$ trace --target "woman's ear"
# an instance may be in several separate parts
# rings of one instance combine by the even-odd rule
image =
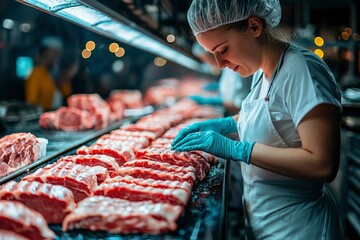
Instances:
[[[263,29],[263,25],[261,20],[259,18],[255,17],[250,17],[248,20],[248,30],[252,36],[257,37],[259,37],[261,34]]]

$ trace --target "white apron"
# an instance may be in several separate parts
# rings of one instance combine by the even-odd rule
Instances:
[[[246,227],[246,231],[248,239],[272,239],[281,240],[286,239],[297,240],[311,240],[330,239],[339,240],[344,239],[343,233],[335,203],[329,191],[323,182],[297,179],[284,176],[255,166],[242,163],[242,172],[244,188],[243,199],[244,214]],[[286,53],[286,48],[275,70],[272,79],[266,98],[258,99],[261,84],[256,84],[242,104],[240,115],[238,122],[239,138],[243,141],[253,141],[274,147],[287,148],[287,145],[280,136],[272,123],[271,116],[269,111],[268,102],[271,98],[271,89],[272,85],[276,79],[277,72],[281,67],[284,56]]]

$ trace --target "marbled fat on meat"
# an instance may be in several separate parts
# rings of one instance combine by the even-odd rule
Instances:
[[[45,183],[49,183],[55,185],[60,185],[66,187],[71,190],[74,196],[75,202],[77,202],[91,195],[95,190],[98,185],[98,179],[97,174],[102,174],[100,173],[107,170],[101,166],[95,167],[90,167],[77,164],[70,162],[58,162],[40,169],[31,174],[24,177],[23,180],[30,181],[35,181]],[[97,171],[101,169],[101,172]]]
[[[74,163],[86,166],[100,166],[106,168],[110,174],[117,171],[119,168],[119,166],[113,157],[105,155],[99,155],[93,154],[95,155],[72,155],[64,157],[58,160],[59,161],[73,162]]]
[[[94,195],[99,195],[123,199],[136,202],[137,201],[149,201],[165,203],[184,206],[187,202],[189,200],[190,194],[186,191],[182,189],[166,189],[150,187],[145,187],[138,185],[130,183],[118,182],[113,182],[111,183],[104,183],[100,185],[94,193]]]
[[[75,208],[74,196],[70,190],[62,186],[54,185],[43,183],[35,182],[21,181],[18,183],[14,181],[11,181],[2,186],[0,190],[0,200],[9,200],[22,202],[23,204],[32,209],[37,211],[42,214],[48,223],[62,223],[65,216]]]
[[[7,175],[11,172],[21,168],[28,165],[33,162],[38,160],[40,157],[40,144],[36,137],[32,134],[28,133],[16,133],[5,136],[0,139],[0,166],[2,171],[7,171],[0,173],[0,177]]]
[[[179,217],[182,211],[182,207],[163,203],[154,203],[149,201],[133,202],[120,199],[116,199],[99,196],[94,196],[85,199],[79,203],[77,208],[70,214],[66,217],[63,223],[63,230],[66,231],[79,228],[94,231],[102,230],[114,233],[122,233],[126,234],[135,233],[157,234],[169,231],[173,231],[177,229],[176,221]]]
[[[15,201],[10,201],[0,200],[0,228],[6,230],[13,231],[30,239],[33,240],[54,239],[55,235],[54,232],[49,229],[47,224],[43,216],[39,213],[27,207],[23,204],[19,202]]]
[[[111,176],[111,177],[120,176],[130,176],[138,178],[150,179],[159,180],[169,180],[174,181],[187,182],[192,186],[194,183],[196,179],[194,173],[190,172],[185,173],[179,172],[178,173],[165,171],[161,170],[157,170],[149,168],[139,167],[120,167],[118,171],[112,175]]]
[[[145,187],[163,188],[166,189],[168,188],[173,189],[182,189],[186,191],[190,194],[192,189],[192,185],[188,182],[175,181],[169,180],[159,180],[149,179],[137,178],[130,176],[118,176],[116,177],[107,179],[104,183],[122,182],[127,183],[131,183]]]

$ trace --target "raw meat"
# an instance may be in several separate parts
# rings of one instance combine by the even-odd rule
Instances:
[[[132,202],[120,199],[116,199],[99,196],[94,196],[85,199],[79,203],[77,208],[70,214],[66,217],[63,223],[63,230],[66,231],[80,228],[95,231],[102,230],[114,233],[126,233],[124,234],[137,233],[158,234],[168,231],[173,231],[177,229],[176,221],[179,217],[182,211],[182,207],[163,203],[153,203],[149,201],[136,202]]]
[[[2,186],[0,190],[0,200],[13,200],[21,202],[30,208],[37,211],[42,214],[48,223],[62,223],[65,216],[75,208],[74,196],[70,190],[66,188],[61,186],[48,184],[44,183],[35,182],[21,181],[18,183],[14,181],[11,181]]]
[[[196,170],[194,167],[190,166],[185,167],[183,166],[172,165],[168,163],[164,162],[154,161],[147,159],[135,159],[124,164],[123,167],[138,167],[149,168],[154,170],[158,170],[170,172],[179,173],[185,173],[183,174],[189,173],[193,173],[194,175],[194,179],[195,181],[195,176]]]
[[[210,154],[206,152],[200,151],[196,150],[198,151],[190,151],[190,153],[193,153],[198,155],[204,159],[211,165],[213,165],[217,163],[217,158],[213,155]]]
[[[97,174],[100,172],[97,170],[106,171],[106,169],[100,166],[94,167],[90,167],[77,164],[70,162],[59,162],[40,169],[33,173],[24,177],[23,180],[30,181],[35,181],[45,183],[49,183],[55,185],[60,185],[66,187],[71,190],[74,196],[75,202],[77,202],[91,195],[94,191],[98,185],[98,179]]]
[[[68,131],[77,131],[93,129],[95,125],[95,120],[93,116],[90,112],[85,111],[72,107],[61,107],[56,111],[55,112],[55,117],[53,125],[54,125],[55,129],[59,130]]]
[[[138,137],[126,136],[110,134],[105,134],[98,139],[101,140],[110,140],[116,142],[123,143],[128,146],[134,151],[148,147],[150,145],[150,141],[147,138],[143,137]]]
[[[131,131],[146,131],[153,132],[155,135],[156,133],[156,138],[162,135],[167,129],[155,123],[149,123],[141,122],[143,123],[139,123],[131,124],[121,127],[122,130]]]
[[[142,159],[140,158],[147,159],[156,160],[169,163],[174,165],[185,166],[193,166],[196,170],[196,178],[200,180],[205,179],[206,173],[210,171],[210,166],[203,158],[196,154],[189,152],[180,152],[171,150],[164,148],[148,148],[137,151],[136,158]]]
[[[55,235],[54,232],[49,229],[45,220],[43,216],[39,213],[27,207],[23,204],[19,202],[15,201],[10,201],[0,200],[0,229],[8,230],[13,231],[26,237],[32,240],[54,239]]]
[[[105,155],[98,155],[94,154],[96,155],[73,155],[64,157],[58,160],[59,161],[65,161],[83,165],[86,166],[101,166],[107,169],[109,173],[110,174],[117,171],[119,168],[119,166],[113,157]]]
[[[77,94],[70,96],[68,99],[68,105],[69,107],[73,107],[90,112],[94,115],[96,120],[95,124],[95,128],[98,129],[106,127],[110,122],[110,115],[111,111],[109,105],[97,94]]]
[[[39,118],[39,124],[42,129],[55,129],[54,123],[55,121],[56,116],[55,112],[46,112],[42,114],[41,114]]]
[[[115,130],[114,130],[109,134],[114,135],[128,136],[137,137],[145,137],[150,141],[152,141],[157,138],[157,136],[154,132],[148,131],[130,131],[119,129]]]
[[[38,160],[40,157],[40,143],[35,136],[29,133],[16,133],[5,136],[0,139],[0,169],[7,172],[0,172],[0,177],[5,176],[11,172],[21,168],[28,165],[33,162]]]
[[[164,86],[153,86],[147,89],[144,98],[145,103],[151,105],[162,105],[167,103],[168,102],[174,102],[177,96],[177,88],[172,86],[168,86],[162,85]]]
[[[163,109],[165,110],[159,110],[149,115],[143,117],[137,121],[137,123],[148,122],[150,122],[163,123],[165,128],[169,128],[177,125],[184,121],[185,118],[182,115],[174,113],[169,113],[168,109]]]
[[[143,108],[144,106],[142,99],[142,93],[138,90],[113,90],[110,94],[110,96],[108,100],[109,103],[115,103],[124,105],[125,108],[130,109],[139,108]]]
[[[11,231],[3,230],[0,229],[0,240],[31,240],[23,236]]]
[[[187,202],[190,196],[188,192],[182,189],[168,189],[149,187],[145,187],[138,185],[129,183],[119,182],[112,183],[104,183],[98,186],[97,190],[94,193],[94,195],[99,195],[123,199],[131,201],[149,201],[165,203],[184,206]]]
[[[118,176],[116,177],[107,179],[104,183],[122,182],[127,183],[131,183],[145,187],[163,188],[165,189],[169,188],[174,189],[182,189],[186,191],[190,194],[192,189],[192,185],[188,182],[184,181],[185,182],[177,181],[163,180],[159,180],[139,178],[135,178],[131,176]]]
[[[192,172],[184,173],[166,172],[168,171],[155,170],[150,168],[138,167],[120,167],[118,171],[115,173],[111,175],[111,177],[120,176],[130,176],[138,178],[150,179],[159,180],[167,180],[178,181],[185,182],[183,181],[189,182],[192,186],[196,179],[195,176]]]
[[[114,142],[109,141],[105,144],[101,144],[97,143],[89,147],[83,146],[77,150],[77,154],[88,155],[95,155],[100,154],[110,156],[115,158],[115,160],[118,164],[120,166],[126,162],[135,158],[135,154],[131,148]]]

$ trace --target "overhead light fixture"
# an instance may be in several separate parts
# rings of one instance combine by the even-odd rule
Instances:
[[[162,57],[183,66],[201,72],[208,73],[210,72],[205,71],[201,64],[188,54],[163,40],[158,37],[153,35],[129,20],[119,13],[109,8],[98,1],[94,0],[17,0],[17,1],[58,17],[62,18],[79,25],[89,30],[93,31],[102,35],[138,48]]]

